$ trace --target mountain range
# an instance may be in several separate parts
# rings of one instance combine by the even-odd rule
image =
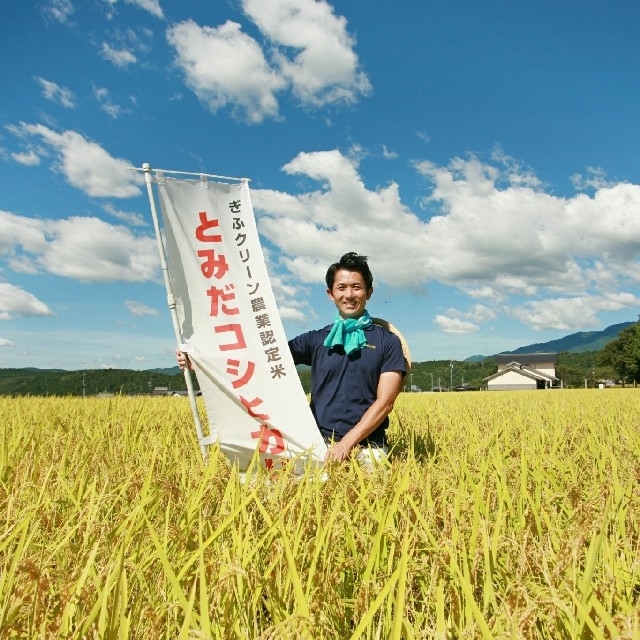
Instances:
[[[531,344],[505,353],[519,354],[538,353],[547,353],[551,352],[560,353],[564,352],[575,353],[580,353],[590,351],[599,351],[609,342],[617,337],[622,330],[636,323],[633,322],[625,322],[609,326],[602,331],[579,332],[568,335],[562,338],[542,343]],[[494,357],[499,354],[494,354],[494,356],[485,356],[477,355],[469,357],[464,361],[471,362],[481,361],[489,357]]]

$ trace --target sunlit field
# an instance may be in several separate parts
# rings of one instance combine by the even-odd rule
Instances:
[[[187,400],[172,398],[0,398],[0,638],[272,638],[561,638],[640,638],[640,390],[599,390],[401,394],[392,416],[390,436],[394,451],[389,463],[369,471],[352,462],[332,469],[324,480],[319,474],[297,479],[283,472],[240,482],[239,475],[215,449],[203,464]]]

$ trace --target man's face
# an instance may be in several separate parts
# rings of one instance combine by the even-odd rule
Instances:
[[[342,318],[357,318],[364,312],[367,302],[373,292],[373,288],[367,290],[363,277],[358,271],[338,270],[335,275],[335,278],[332,289],[327,289],[327,294],[336,306]]]

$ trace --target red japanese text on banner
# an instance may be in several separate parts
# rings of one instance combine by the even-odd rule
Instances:
[[[180,180],[159,175],[157,179],[165,231],[168,271],[183,340],[189,344],[190,355],[204,400],[211,434],[219,443],[222,451],[243,469],[258,450],[265,465],[270,467],[292,457],[307,456],[318,462],[323,459],[326,447],[313,418],[289,349],[268,276],[257,232],[247,180],[236,184],[225,184],[204,180]]]

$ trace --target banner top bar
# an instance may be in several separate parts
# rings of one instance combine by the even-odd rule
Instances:
[[[132,170],[146,172],[144,173],[159,172],[166,174],[173,174],[195,176],[202,178],[202,177],[240,182],[244,181],[249,182],[250,178],[243,178],[224,176],[199,172],[176,171],[160,169],[152,169],[149,163],[144,163],[141,168],[132,168]]]

